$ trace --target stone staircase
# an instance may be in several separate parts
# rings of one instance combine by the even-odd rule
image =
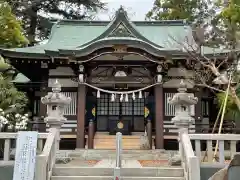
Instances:
[[[53,171],[53,175],[51,179],[52,180],[113,180],[113,176],[114,170],[113,168],[99,168],[79,167],[55,167]],[[122,168],[121,171],[121,179],[124,180],[139,180],[137,179],[144,180],[183,180],[183,170],[180,168]]]
[[[94,138],[94,149],[106,149],[110,150],[112,149],[116,149],[116,136],[114,135],[110,135],[102,133],[96,133],[95,137]],[[142,134],[137,134],[135,135],[123,135],[122,138],[122,148],[127,150],[128,149],[140,149],[140,142],[141,142],[140,138]]]
[[[114,169],[115,165],[115,159],[116,157],[115,150],[77,150],[67,154],[69,161],[66,163],[56,164],[53,170],[51,180],[113,180]],[[169,166],[168,161],[169,157],[173,155],[173,153],[161,150],[122,150],[122,158],[121,179],[124,180],[148,180],[152,179],[157,180],[185,180],[183,171],[182,167],[176,166]]]

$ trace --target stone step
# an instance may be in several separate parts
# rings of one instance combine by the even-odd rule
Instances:
[[[94,139],[94,149],[116,149],[116,136],[104,135],[96,135]],[[140,136],[123,136],[122,139],[122,148],[125,149],[140,149]]]
[[[96,135],[95,134],[94,139],[111,139],[116,140],[116,136],[104,135]],[[122,139],[133,139],[137,140],[140,139],[141,136],[138,136],[131,135],[127,136],[122,136]]]
[[[172,156],[178,152],[174,151],[156,150],[122,150],[122,159],[126,160],[130,159],[137,160],[160,160],[165,159],[163,160],[168,160],[170,156]],[[84,160],[98,160],[116,158],[116,150],[97,150],[99,149],[91,150],[85,150],[81,149],[83,150],[76,150],[68,153],[68,156],[72,158],[76,158]]]
[[[103,133],[96,133],[94,137],[96,139],[116,139],[116,135],[111,135]],[[132,134],[134,135],[122,135],[122,139],[138,139],[145,133],[139,133],[141,134],[136,135]]]
[[[102,140],[94,140],[95,143],[112,143],[116,144],[116,140],[115,139],[111,140],[106,139]],[[130,139],[126,139],[122,140],[122,143],[140,143],[140,140]]]
[[[109,139],[116,140],[116,136],[104,135],[96,135],[95,134],[94,139]],[[128,136],[122,136],[122,139],[127,139],[125,140],[130,139],[128,140],[133,139],[137,140],[141,138],[141,136],[138,136],[130,135]]]
[[[113,176],[53,176],[52,175],[51,180],[113,180]],[[184,180],[184,178],[182,177],[138,177],[140,176],[136,177],[126,177],[122,176],[121,179],[122,180]]]
[[[116,149],[116,147],[114,146],[109,146],[97,145],[93,147],[95,148],[93,149],[104,149],[107,150],[105,149],[112,150]],[[124,144],[122,148],[125,150],[129,150],[128,149],[130,150],[135,149],[140,149],[140,147],[138,146],[124,146]]]
[[[107,145],[114,145],[115,147],[116,143],[115,141],[111,142],[113,141],[94,141],[94,144],[97,145],[102,145],[100,144]],[[122,144],[126,144],[129,145],[133,144],[134,145],[138,145],[139,146],[140,145],[140,141],[136,141],[130,140],[132,141],[122,141]]]
[[[124,176],[133,176],[152,177],[182,177],[184,176],[182,168],[164,167],[160,168],[149,167],[145,168],[122,168],[121,171],[121,175]],[[92,167],[94,168],[88,167],[66,167],[68,166],[62,167],[64,166],[58,167],[56,166],[53,170],[53,176],[90,176],[113,176],[114,170],[113,168],[98,168]]]

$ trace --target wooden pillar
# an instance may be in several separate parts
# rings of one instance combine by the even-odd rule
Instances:
[[[45,105],[41,102],[40,101],[39,109],[39,115],[40,117],[43,116],[45,117],[47,109],[47,106]],[[40,91],[40,99],[41,101],[41,97],[43,97],[47,95],[47,88],[45,82],[42,86],[41,84]]]
[[[94,133],[95,129],[94,131],[95,127],[94,129],[94,123],[92,119],[89,121],[88,132],[88,149],[94,149]]]
[[[147,120],[147,126],[146,124],[147,129],[146,127],[147,131],[147,134],[149,142],[150,148],[151,150],[152,148],[152,123],[150,119]]]
[[[46,69],[42,71],[42,75],[43,74],[41,78],[40,93],[39,112],[38,114],[40,122],[39,127],[39,132],[46,132],[46,124],[44,123],[44,119],[46,115],[47,111],[47,106],[41,102],[41,97],[43,97],[47,95],[48,91],[48,80],[49,74],[47,73],[49,73],[48,69]]]
[[[163,89],[162,84],[160,84],[155,86],[155,124],[156,134],[155,138],[156,142],[156,149],[164,149],[164,126],[163,128],[164,122],[164,114],[163,110],[164,110],[163,106],[164,102],[163,93]]]
[[[78,85],[77,98],[77,137],[76,142],[77,140],[76,147],[77,148],[85,148],[85,114],[86,96],[86,86],[84,84],[80,84]]]
[[[197,133],[201,132],[201,123],[203,119],[202,110],[202,103],[201,99],[202,97],[202,93],[201,89],[198,89],[198,91],[196,91],[195,95],[198,99],[198,101],[196,105],[195,106],[195,125],[196,133]]]

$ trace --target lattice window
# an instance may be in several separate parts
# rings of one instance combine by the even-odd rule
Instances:
[[[40,107],[40,103],[41,103],[40,99],[36,99],[35,101],[34,99],[34,107],[33,111],[34,115],[37,115],[39,113]]]
[[[100,115],[108,115],[108,108],[109,98],[108,94],[101,94],[100,98],[98,99],[97,100],[97,114]]]
[[[207,100],[203,100],[201,103],[202,113],[203,116],[209,116],[209,102]]]
[[[175,106],[174,106],[170,104],[169,103],[169,98],[172,98],[173,97],[175,93],[165,93],[164,96],[165,94],[164,100],[165,98],[165,104],[164,102],[165,108],[165,116],[175,116]]]
[[[165,98],[164,96],[165,102],[164,101],[165,109],[165,116],[175,116],[175,106],[170,104],[169,103],[169,98],[172,98],[173,97],[175,93],[166,93],[164,94]],[[190,106],[190,112],[191,116],[194,116],[195,114],[195,105],[191,105],[193,106]]]
[[[77,92],[60,92],[67,97],[70,97],[71,99],[71,100],[70,104],[65,107],[64,111],[64,115],[76,115],[77,107]]]
[[[114,102],[109,102],[109,115],[120,115],[120,103],[119,98],[116,98]]]
[[[133,115],[133,102],[132,98],[129,98],[128,102],[122,102],[122,115]]]
[[[76,115],[77,103],[77,92],[62,92],[62,95],[63,93],[66,97],[70,97],[71,99],[71,101],[69,105],[65,107],[64,114],[65,115]]]
[[[144,98],[138,99],[137,97],[135,101],[134,99],[134,115],[144,115],[144,109],[145,103],[144,102]]]

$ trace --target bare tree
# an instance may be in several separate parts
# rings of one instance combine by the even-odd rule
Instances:
[[[237,91],[240,87],[240,74],[238,71],[238,66],[239,62],[238,57],[239,57],[239,53],[237,49],[238,45],[238,42],[236,38],[228,38],[230,37],[227,31],[223,32],[216,27],[212,26],[211,31],[206,32],[206,28],[200,27],[194,29],[193,35],[185,37],[184,42],[180,42],[176,37],[169,36],[176,42],[177,42],[182,49],[188,56],[188,63],[193,72],[192,83],[193,81],[195,86],[205,87],[210,89],[216,92],[226,92],[227,86],[230,83],[229,91],[229,95],[237,106],[240,112],[240,97],[238,97]],[[219,36],[222,41],[224,41],[224,44],[217,40],[218,47],[208,47],[210,39],[214,36]],[[209,34],[212,34],[211,38],[210,38]],[[208,38],[205,38],[207,33]]]

